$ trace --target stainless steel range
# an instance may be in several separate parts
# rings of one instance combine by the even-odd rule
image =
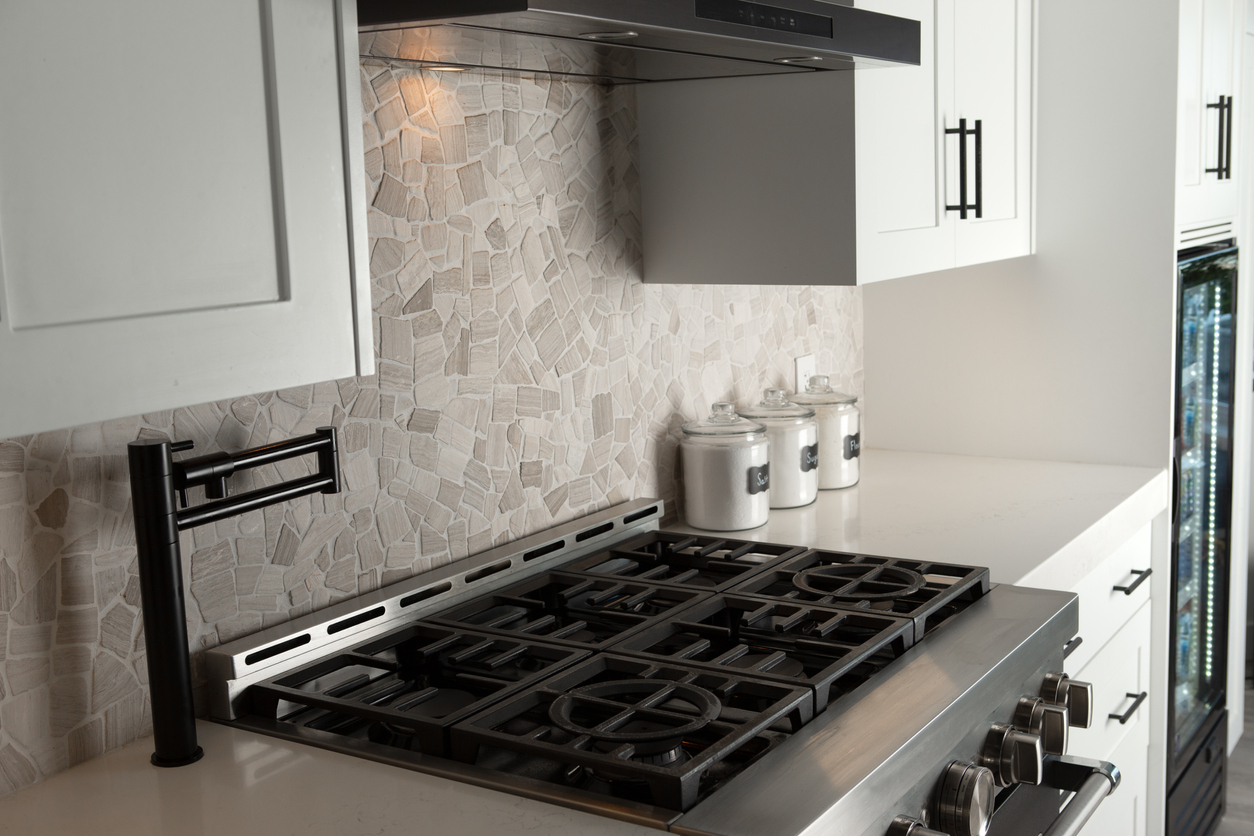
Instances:
[[[1066,755],[1068,727],[1090,723],[1091,689],[1062,675],[1064,648],[1078,627],[1075,595],[989,584],[988,570],[659,531],[663,502],[638,499],[208,651],[213,717],[223,722],[407,768],[679,833],[723,836],[1052,834],[1074,834],[1118,783],[1117,768]]]

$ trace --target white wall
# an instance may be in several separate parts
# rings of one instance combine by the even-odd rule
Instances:
[[[1176,0],[1049,0],[1038,5],[1037,256],[875,284],[864,290],[867,443],[871,446],[980,455],[1166,467],[1169,461],[1172,322],[1174,263],[1173,231],[1176,63],[1178,6]]]

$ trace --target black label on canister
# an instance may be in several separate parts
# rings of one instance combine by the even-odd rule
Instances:
[[[844,441],[844,451],[843,455],[844,459],[848,460],[860,457],[860,432],[852,435],[845,436]]]
[[[769,462],[759,467],[750,467],[747,472],[747,482],[748,494],[753,495],[769,490]]]
[[[801,470],[803,473],[815,470],[818,466],[818,444],[801,447]]]

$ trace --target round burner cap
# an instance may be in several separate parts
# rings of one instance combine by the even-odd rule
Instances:
[[[549,718],[556,726],[574,735],[586,735],[598,741],[622,744],[666,744],[665,748],[672,748],[675,742],[702,729],[720,715],[722,706],[716,695],[702,687],[665,680],[614,680],[574,688],[559,696],[549,706]],[[589,709],[597,715],[628,715],[611,729],[584,726],[572,718],[576,708]],[[696,712],[665,707],[674,700],[692,705]]]

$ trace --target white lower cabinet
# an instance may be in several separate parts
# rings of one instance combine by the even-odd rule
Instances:
[[[1067,659],[1065,669],[1074,679],[1093,683],[1093,721],[1089,729],[1070,728],[1068,755],[1109,761],[1121,770],[1121,786],[1105,800],[1082,832],[1088,836],[1142,836],[1147,833],[1147,806],[1151,712],[1152,606],[1149,595],[1156,576],[1148,575],[1136,583],[1151,566],[1153,543],[1152,524],[1147,524],[1106,556],[1091,561],[1079,579],[1047,563],[1018,583],[1027,586],[1051,587],[1050,576],[1066,574],[1070,591],[1079,594],[1079,637],[1084,640]]]
[[[351,0],[224,0],[207,4],[161,0],[0,2],[0,393],[1,438],[373,371],[360,96],[355,5]]]

